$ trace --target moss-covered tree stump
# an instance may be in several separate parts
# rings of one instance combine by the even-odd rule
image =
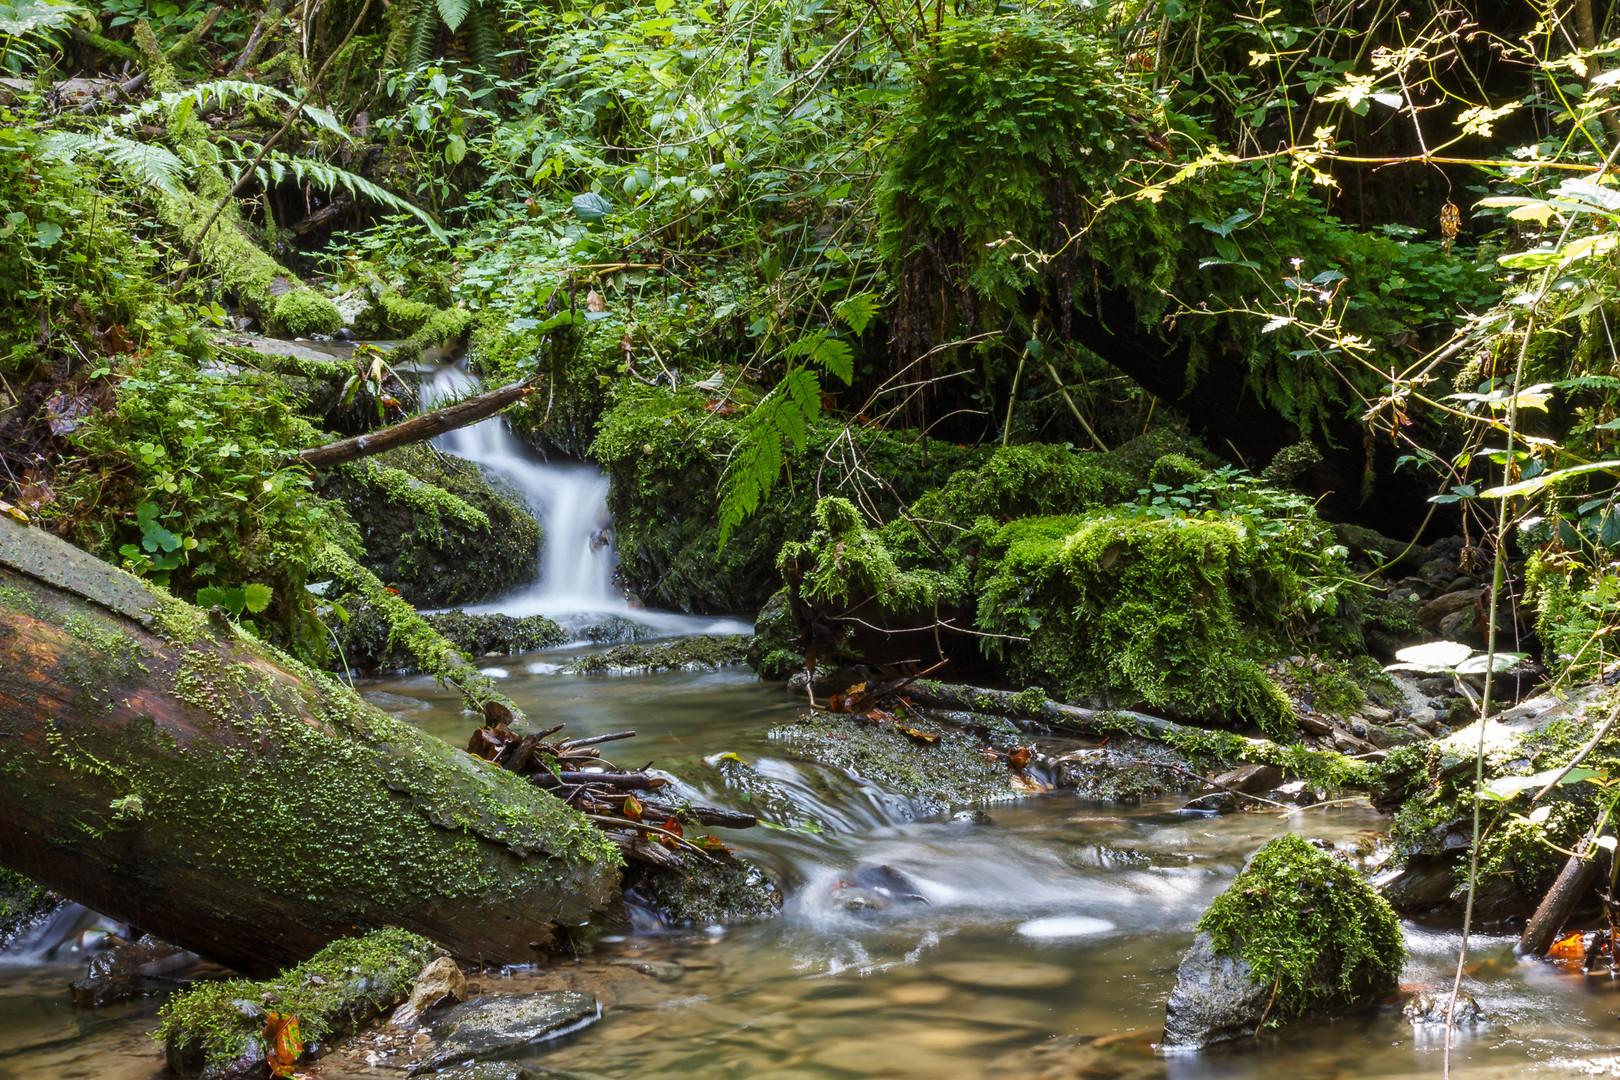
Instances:
[[[1363,1004],[1395,988],[1406,952],[1398,921],[1388,903],[1347,863],[1292,834],[1275,838],[1261,848],[1200,921],[1200,933],[1182,963],[1166,1009],[1165,1047],[1196,1048],[1220,1041],[1251,1037],[1263,1028],[1277,1026],[1310,1013],[1336,1013]]]

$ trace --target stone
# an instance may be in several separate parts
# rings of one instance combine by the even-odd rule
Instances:
[[[1249,963],[1241,958],[1217,955],[1210,934],[1201,931],[1179,967],[1176,983],[1167,1002],[1164,1047],[1170,1049],[1195,1050],[1217,1042],[1253,1036],[1260,1023],[1272,988],[1256,979]]]
[[[434,1072],[453,1064],[486,1061],[517,1052],[536,1043],[550,1041],[589,1025],[600,1017],[601,1007],[593,996],[572,990],[537,994],[483,997],[455,1006],[433,1023],[431,1030],[438,1047],[411,1070],[411,1077]]]
[[[975,808],[959,810],[951,814],[950,820],[953,824],[964,825],[993,825],[993,819],[985,810]]]
[[[1417,617],[1420,625],[1432,631],[1437,631],[1445,617],[1475,606],[1484,592],[1479,589],[1473,589],[1447,593],[1427,602],[1419,611]]]
[[[92,958],[85,978],[72,982],[71,987],[75,1007],[88,1009],[99,1008],[133,998],[170,993],[186,984],[185,975],[200,961],[197,955],[146,934],[136,942],[120,944]]]
[[[1413,1026],[1442,1025],[1446,1024],[1451,995],[1449,990],[1417,991],[1403,1006],[1403,1014]],[[1491,1023],[1474,998],[1466,992],[1459,992],[1456,999],[1456,1008],[1452,1015],[1452,1025],[1485,1025]]]
[[[1214,791],[1199,796],[1191,800],[1183,806],[1182,810],[1208,814],[1231,813],[1237,809],[1237,798],[1227,791]]]
[[[1271,791],[1267,797],[1275,802],[1281,802],[1299,806],[1313,805],[1317,801],[1316,794],[1307,781],[1303,779],[1297,779],[1281,785]]]
[[[452,1068],[435,1074],[437,1080],[530,1080],[535,1074],[515,1063],[509,1062],[481,1063]]]
[[[610,965],[623,967],[651,977],[660,982],[671,982],[679,980],[686,972],[682,964],[672,961],[649,960],[633,958],[622,958],[609,961]]]
[[[1211,782],[1216,788],[1240,791],[1249,794],[1257,794],[1276,787],[1285,780],[1282,771],[1274,766],[1263,764],[1247,764],[1218,775]]]
[[[1458,565],[1450,559],[1444,558],[1434,558],[1421,565],[1416,576],[1426,583],[1435,585],[1447,583],[1459,575]]]
[[[441,957],[431,963],[418,974],[410,998],[395,1011],[389,1021],[389,1027],[404,1028],[414,1026],[428,1010],[448,1000],[463,1002],[468,998],[467,979],[451,957]]]
[[[1475,630],[1478,620],[1474,607],[1470,605],[1447,615],[1439,621],[1436,631],[1442,638],[1449,640],[1460,640],[1470,631]]]

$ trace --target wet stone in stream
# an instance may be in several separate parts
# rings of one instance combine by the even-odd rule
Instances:
[[[412,1076],[433,1072],[453,1063],[510,1056],[534,1044],[555,1039],[578,1030],[599,1019],[602,1008],[594,997],[573,990],[529,995],[485,997],[453,1007],[433,1023],[432,1032],[439,1044],[435,1051],[411,1070]]]

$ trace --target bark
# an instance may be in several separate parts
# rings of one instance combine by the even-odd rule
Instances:
[[[1570,857],[1527,924],[1516,950],[1521,954],[1538,957],[1543,956],[1555,941],[1577,905],[1590,894],[1600,868],[1601,858],[1582,857],[1591,849],[1593,837],[1589,834],[1577,849],[1577,855]]]
[[[420,415],[397,424],[349,439],[304,450],[290,457],[289,462],[298,461],[316,468],[325,468],[379,453],[400,446],[429,439],[490,417],[529,394],[533,386],[525,382],[511,384]]]
[[[50,536],[5,518],[0,530],[0,863],[107,915],[249,974],[267,973],[310,956],[331,940],[390,924],[424,934],[470,963],[531,963],[560,927],[580,925],[612,899],[618,883],[618,851],[582,816],[541,790],[368,707],[346,687],[261,643],[223,618],[211,617]]]

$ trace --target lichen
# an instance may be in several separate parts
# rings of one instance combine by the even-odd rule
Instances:
[[[1216,954],[1243,958],[1258,980],[1276,990],[1264,1023],[1273,1027],[1310,1012],[1342,1010],[1395,988],[1406,952],[1398,920],[1390,906],[1350,865],[1290,833],[1267,842],[1205,914],[1198,926],[1211,937]]]

